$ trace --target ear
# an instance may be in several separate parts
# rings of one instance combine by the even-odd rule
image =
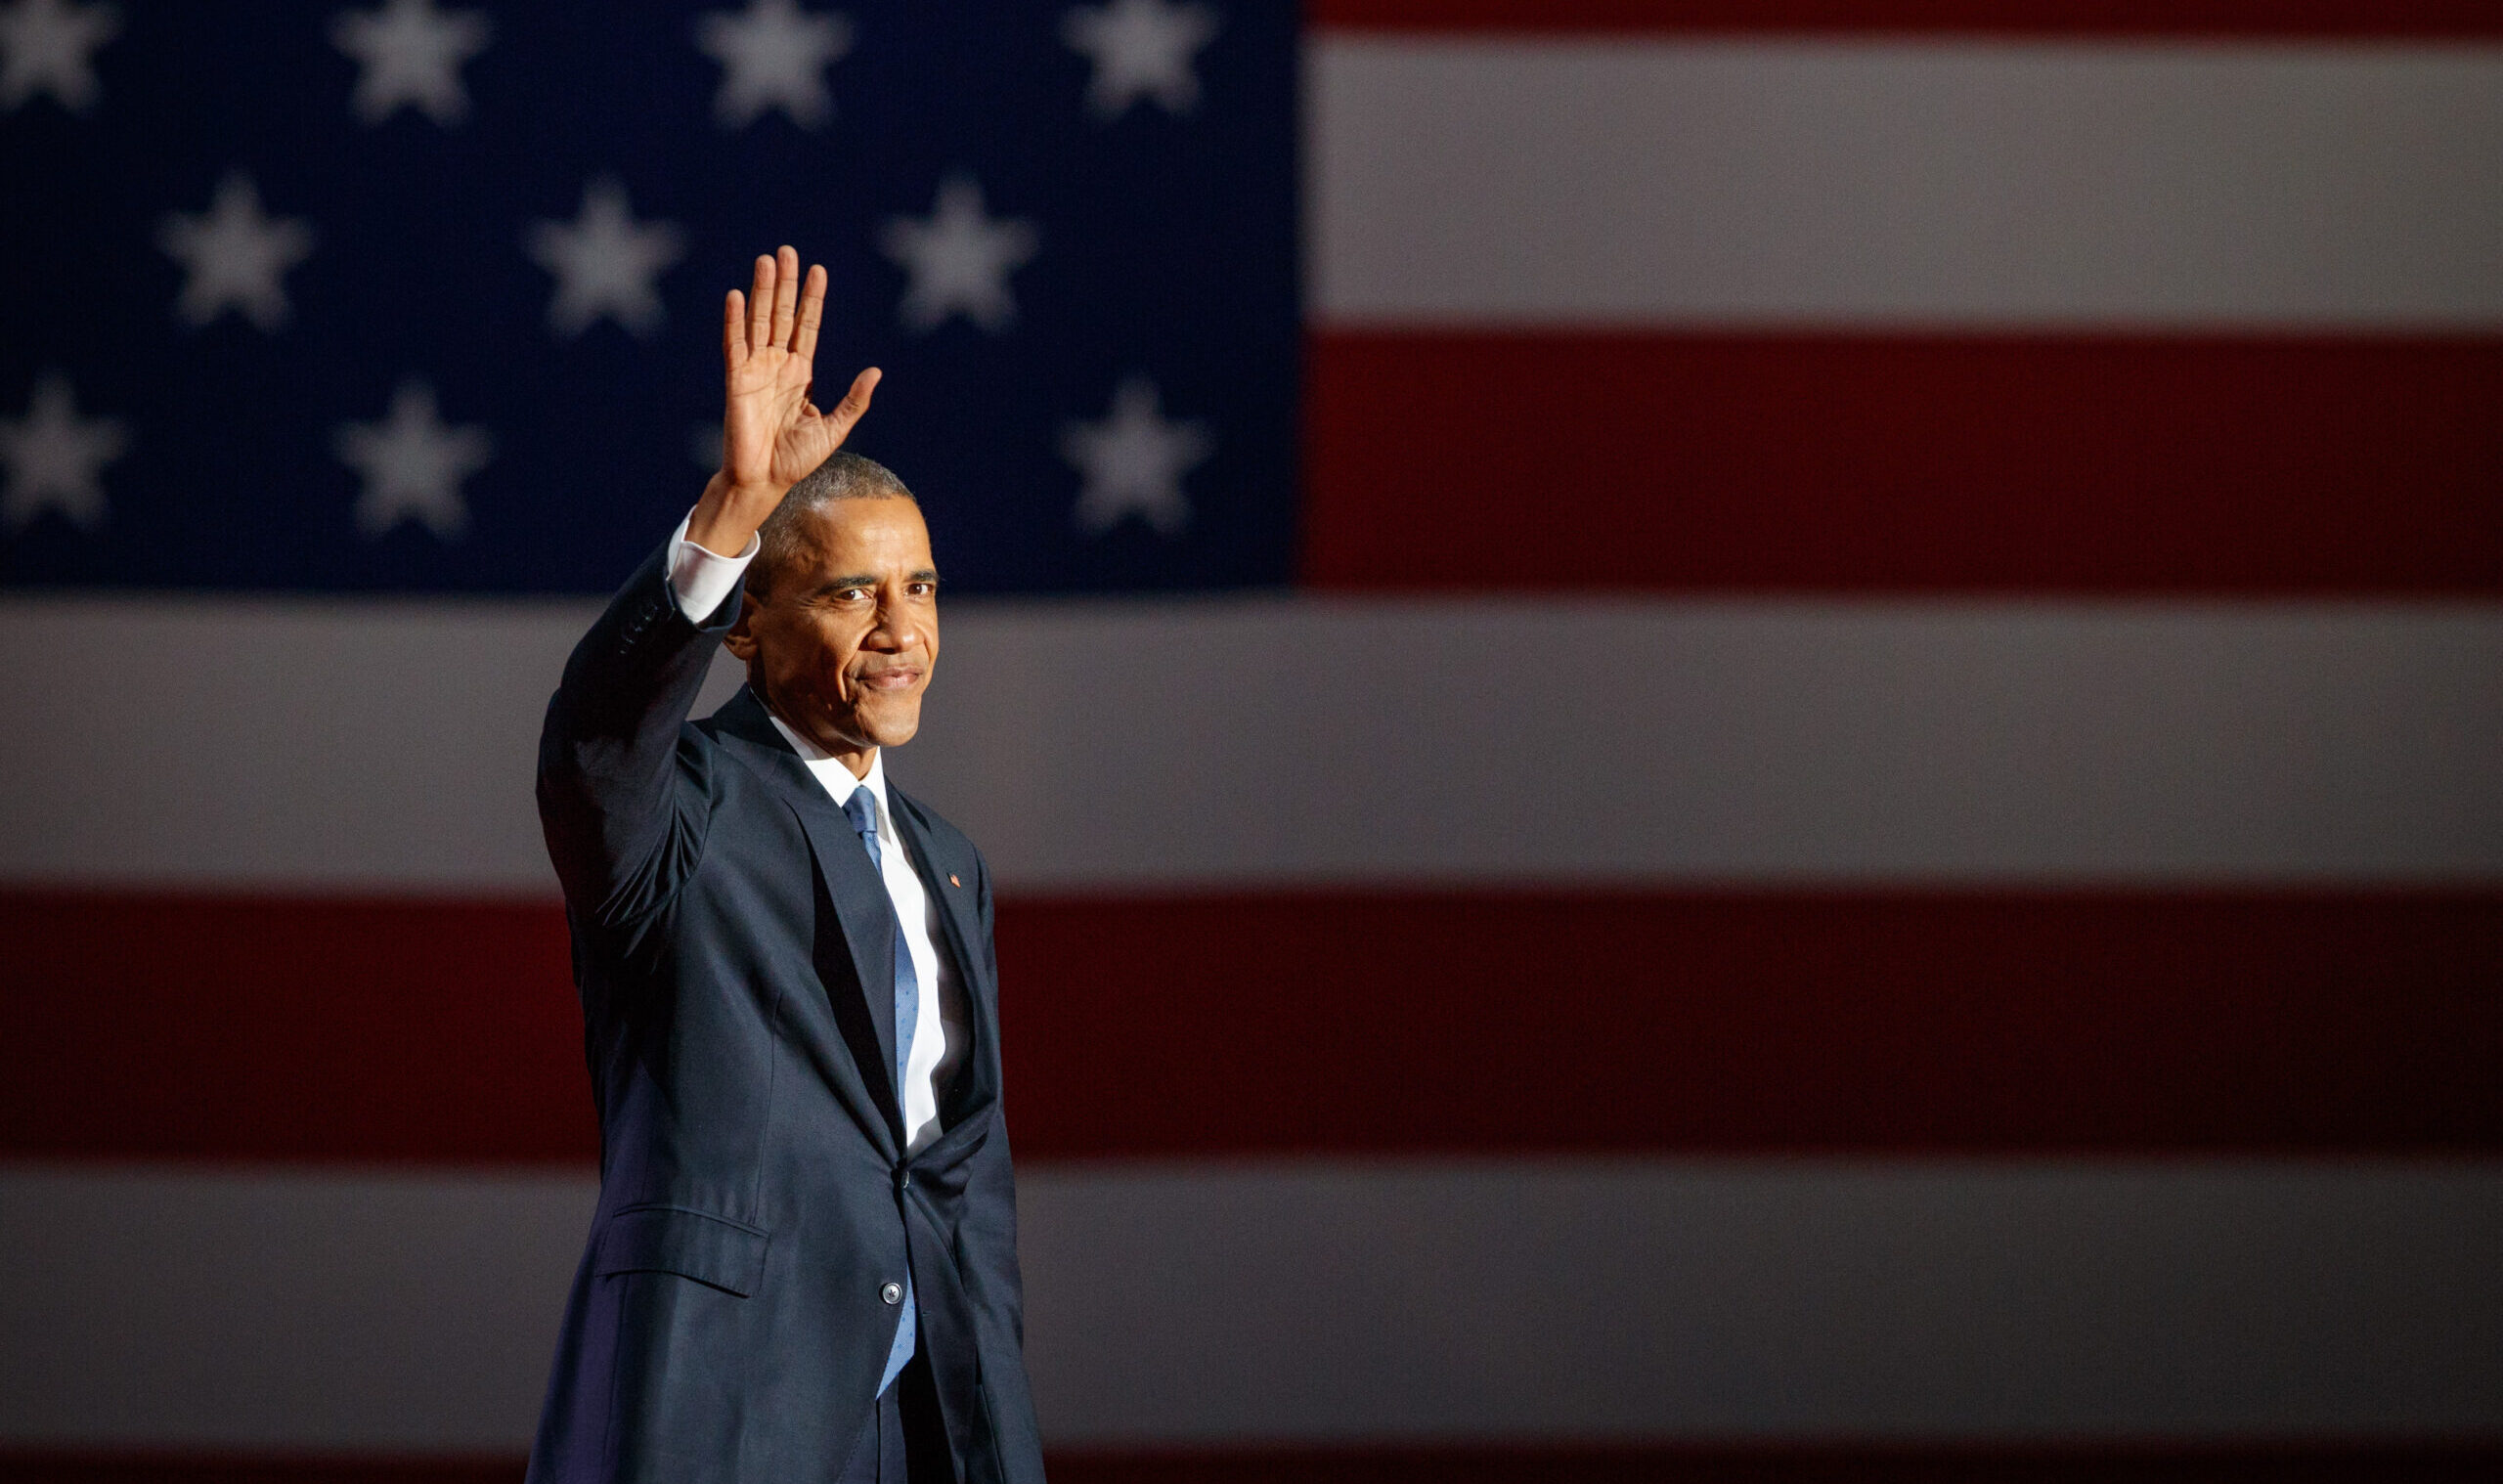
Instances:
[[[752,625],[762,606],[754,592],[742,590],[740,614],[725,635],[725,644],[732,656],[744,664],[752,664],[760,649]]]

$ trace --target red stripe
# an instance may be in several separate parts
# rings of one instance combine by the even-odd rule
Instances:
[[[1001,910],[1011,1098],[1021,1154],[1032,1157],[1599,1152],[1854,1153],[2474,1153],[2503,1151],[2503,895],[1642,894],[1317,895],[1153,901],[1009,902]],[[9,1036],[0,1039],[0,1153],[46,1157],[584,1162],[596,1153],[559,915],[550,907],[18,895],[0,902],[0,941],[13,965]]]
[[[1309,341],[1305,577],[1336,589],[1571,589],[2160,594],[2479,594],[2503,589],[2503,340],[1405,331],[1320,331]]]
[[[1864,1447],[1720,1449],[1658,1446],[1605,1449],[1404,1448],[1271,1451],[1217,1450],[1135,1456],[1052,1455],[1047,1469],[1059,1484],[2452,1484],[2490,1480],[2503,1465],[2503,1447],[2312,1444],[2304,1446],[1967,1448]],[[0,1455],[0,1480],[10,1484],[519,1484],[522,1461],[413,1461],[279,1458],[97,1458]]]
[[[561,910],[542,903],[348,901],[18,893],[0,896],[0,950],[9,966],[9,1035],[0,1038],[0,1152],[40,1157],[393,1161],[596,1161],[597,1143]]]
[[[1021,1148],[1054,1155],[1600,1150],[1985,1152],[2503,1149],[2503,898],[1701,895],[1330,896],[1029,907],[1001,926],[1001,953],[1022,975],[1009,1032]]]
[[[1173,1454],[1133,1458],[1053,1457],[1048,1469],[1058,1484],[2445,1484],[2493,1478],[2503,1451],[2492,1447],[2330,1446],[2155,1449],[2066,1447],[1951,1449],[1885,1446],[1727,1449],[1658,1446],[1604,1449],[1420,1448],[1259,1453]]]
[[[1466,33],[1893,32],[2033,36],[2480,37],[2503,34],[2503,17],[2488,0],[2027,0],[2017,5],[2005,0],[1306,0],[1307,22],[1325,28]]]
[[[522,1459],[474,1459],[329,1458],[190,1455],[104,1456],[25,1453],[0,1456],[0,1484],[521,1484],[527,1463]]]

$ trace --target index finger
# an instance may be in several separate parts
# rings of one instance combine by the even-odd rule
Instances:
[[[748,349],[744,330],[746,298],[739,289],[729,289],[725,301],[723,331],[725,367],[734,370],[745,363]]]

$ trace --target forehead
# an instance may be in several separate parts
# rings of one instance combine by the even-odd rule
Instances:
[[[929,569],[932,565],[927,528],[917,504],[909,499],[872,497],[830,501],[813,511],[805,526],[806,536],[795,566],[825,575],[859,575]]]

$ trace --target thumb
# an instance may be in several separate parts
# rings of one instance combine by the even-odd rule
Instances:
[[[838,437],[845,435],[868,410],[874,389],[882,378],[880,370],[873,367],[859,372],[843,398],[826,417],[835,425]]]

